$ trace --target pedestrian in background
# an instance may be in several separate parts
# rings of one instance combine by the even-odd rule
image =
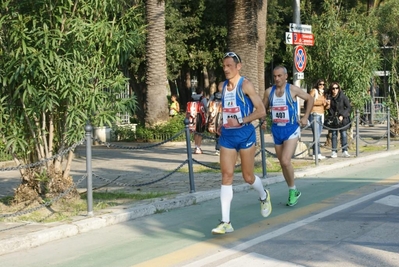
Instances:
[[[218,129],[221,125],[221,117],[222,115],[221,108],[222,92],[223,82],[220,82],[217,87],[217,91],[212,94],[208,102],[208,131],[215,134],[215,155],[220,155],[219,134],[220,129]]]
[[[180,112],[180,106],[176,95],[172,95],[171,98],[171,102],[169,110],[169,115],[170,117],[174,117],[176,115]]]
[[[320,149],[320,139],[323,128],[325,111],[329,108],[329,102],[326,97],[326,93],[324,89],[325,87],[325,82],[323,79],[319,79],[315,85],[313,89],[311,89],[310,94],[313,97],[314,101],[313,107],[310,114],[309,119],[310,123],[317,124],[311,126],[312,131],[313,135],[313,159],[315,159],[315,146],[316,136],[319,141],[317,145],[318,145],[318,159],[321,160],[326,158],[322,155]],[[318,137],[314,130],[314,126],[317,127],[317,131]]]
[[[201,87],[197,87],[196,89],[196,93],[191,95],[192,101],[199,102],[198,118],[196,118],[197,120],[196,125],[196,129],[194,133],[194,141],[195,145],[194,154],[202,154],[203,152],[201,148],[202,141],[203,137],[202,135],[204,132],[206,128],[206,118],[208,111],[208,102],[207,98],[203,95],[203,88]]]
[[[348,152],[347,135],[347,130],[350,126],[351,121],[350,120],[351,106],[348,98],[343,92],[338,82],[334,82],[330,84],[327,99],[330,100],[330,106],[328,110],[328,117],[334,118],[338,121],[338,125],[332,125],[331,128],[336,128],[331,131],[332,147],[332,151],[331,158],[337,158],[337,135],[339,131],[341,137],[342,155],[344,157],[350,157]]]

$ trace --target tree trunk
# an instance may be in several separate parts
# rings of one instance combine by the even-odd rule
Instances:
[[[167,92],[166,48],[165,31],[165,2],[157,0],[146,0],[146,17],[148,26],[147,29],[148,31],[146,43],[146,58],[147,62],[146,79],[147,90],[146,93],[146,109],[145,122],[147,126],[157,125],[157,123],[167,121],[169,117],[168,107]]]
[[[264,94],[265,88],[265,62],[264,64],[265,58],[266,37],[267,19],[267,0],[263,1],[258,1],[258,37],[258,56],[257,60],[258,66],[257,70],[258,72],[258,86],[259,90],[258,93],[262,99]]]
[[[227,0],[226,3],[228,22],[228,46],[229,50],[238,53],[242,60],[242,64],[241,75],[249,79],[253,84],[257,93],[263,95],[265,89],[264,86],[264,60],[265,52],[266,30],[266,23],[267,1],[261,0],[239,0],[231,1]],[[257,144],[259,144],[260,138],[259,131],[256,132]],[[258,122],[254,122],[254,126],[258,126]]]
[[[254,85],[256,92],[259,92],[258,73],[258,29],[257,25],[258,23],[257,0],[227,0],[226,3],[228,23],[228,37],[227,41],[229,50],[237,53],[242,58],[242,64],[241,75],[249,79]]]

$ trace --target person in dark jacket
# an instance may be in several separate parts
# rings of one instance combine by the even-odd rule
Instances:
[[[331,130],[332,136],[332,152],[331,157],[336,159],[337,155],[337,137],[338,131],[340,132],[342,149],[342,157],[350,157],[348,152],[347,137],[347,130],[350,126],[351,122],[350,121],[351,106],[348,98],[343,92],[338,82],[332,82],[329,87],[329,93],[327,99],[330,105],[327,117],[331,118],[335,118],[338,122],[334,125],[330,126],[331,128],[335,128],[338,130]]]

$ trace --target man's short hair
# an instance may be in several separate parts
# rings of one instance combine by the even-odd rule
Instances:
[[[275,70],[282,69],[285,75],[286,74],[288,73],[286,68],[284,66],[280,65],[278,66],[277,66],[273,69]]]

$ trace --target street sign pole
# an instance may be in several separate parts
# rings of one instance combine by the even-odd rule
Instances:
[[[298,25],[301,24],[300,17],[300,0],[293,0],[293,22]],[[298,72],[294,63],[293,70],[293,84],[299,87],[300,87],[300,80],[298,80]],[[300,119],[300,104],[297,98],[298,119],[299,117]],[[295,60],[295,50],[294,48],[293,57],[293,63]],[[299,141],[301,138],[301,133],[299,133]]]

